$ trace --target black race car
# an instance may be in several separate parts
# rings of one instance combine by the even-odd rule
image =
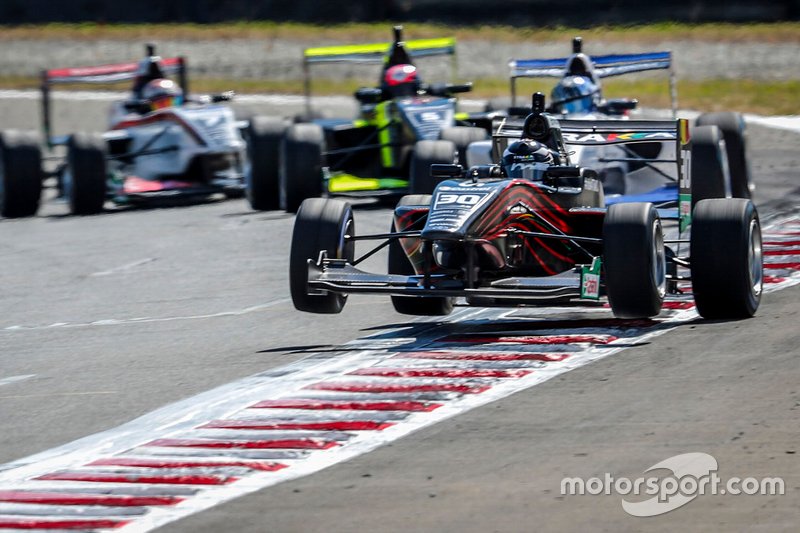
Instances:
[[[297,310],[319,313],[340,313],[349,293],[382,293],[390,295],[397,311],[414,315],[441,315],[449,313],[457,296],[472,305],[491,306],[590,304],[606,294],[616,317],[637,318],[658,315],[668,291],[677,291],[678,280],[691,280],[698,312],[706,318],[753,316],[759,304],[762,284],[761,234],[758,214],[750,199],[704,198],[692,206],[691,145],[687,121],[558,121],[544,113],[544,95],[535,94],[531,113],[524,121],[507,119],[493,135],[497,164],[464,170],[458,165],[433,165],[431,174],[444,179],[431,195],[406,195],[396,207],[391,230],[385,234],[357,235],[350,204],[336,199],[308,199],[302,204],[296,219],[290,259],[291,294]],[[672,141],[676,146],[674,199],[656,204],[648,202],[617,203],[606,209],[601,185],[594,170],[572,165],[562,137],[569,135],[572,145]],[[389,246],[389,274],[372,274],[357,268],[364,259]],[[355,242],[361,240],[383,241],[363,257],[355,258]],[[674,236],[664,237],[666,225],[674,226]],[[701,189],[707,176],[693,177]]]
[[[444,38],[403,41],[401,27],[394,27],[394,42],[386,43],[309,48],[304,51],[304,70],[306,74],[306,114],[294,125],[276,117],[257,124],[260,156],[252,163],[265,171],[255,173],[247,185],[247,195],[252,207],[259,210],[280,208],[295,212],[305,198],[327,195],[390,197],[393,204],[399,195],[409,192],[433,192],[427,169],[434,163],[452,163],[458,156],[463,160],[466,148],[471,142],[488,138],[488,131],[471,125],[470,115],[457,112],[455,94],[471,91],[471,84],[423,83],[413,62],[417,58],[455,55],[455,38]],[[360,110],[357,119],[315,118],[311,107],[310,66],[341,63],[382,64],[380,86],[360,88],[355,94]]]

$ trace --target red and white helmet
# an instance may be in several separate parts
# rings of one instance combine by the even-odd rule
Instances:
[[[171,80],[164,78],[149,81],[142,90],[142,98],[149,103],[151,110],[161,109],[174,106],[182,105],[183,93],[180,87]]]
[[[384,74],[383,85],[386,92],[393,97],[406,96],[415,96],[420,87],[420,81],[416,67],[410,64],[399,64],[389,67]]]

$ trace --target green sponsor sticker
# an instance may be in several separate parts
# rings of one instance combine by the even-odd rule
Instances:
[[[591,265],[581,265],[581,279],[580,283],[581,287],[580,298],[584,299],[599,300],[600,292],[600,283],[601,259],[598,255],[598,257],[594,257]]]

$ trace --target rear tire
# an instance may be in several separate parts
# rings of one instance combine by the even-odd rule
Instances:
[[[322,195],[323,176],[322,172],[324,144],[324,134],[322,128],[315,124],[296,124],[289,127],[282,142],[280,162],[280,208],[290,212],[296,212],[305,199],[318,197]]]
[[[760,222],[755,206],[749,199],[709,199],[698,204],[694,210],[690,242],[692,287],[698,313],[706,319],[733,318],[748,318],[753,316],[760,303],[763,284],[763,259]]]
[[[722,134],[725,141],[728,166],[730,171],[731,189],[732,196],[736,198],[751,198],[752,182],[746,152],[746,144],[745,123],[741,114],[730,112],[718,112],[714,113],[706,113],[697,118],[696,125],[701,126],[713,125],[718,127]]]
[[[654,316],[660,313],[666,290],[666,265],[662,226],[655,207],[649,203],[625,203],[611,205],[604,220],[603,236],[604,250],[603,254],[606,290],[613,313],[617,318],[644,318]]]
[[[246,196],[252,208],[261,211],[278,209],[280,205],[279,162],[281,142],[289,125],[282,119],[272,117],[256,116],[250,120],[247,131],[247,145],[250,170],[246,183]]]
[[[465,169],[467,165],[466,158],[467,147],[473,142],[487,140],[489,137],[488,133],[483,128],[464,126],[453,126],[455,127],[444,128],[441,132],[441,140],[453,141],[458,152],[458,163]]]
[[[442,140],[422,140],[415,144],[410,166],[409,189],[412,194],[433,194],[437,182],[431,175],[430,169],[432,164],[452,164],[457,160],[456,146],[452,141]]]
[[[713,198],[725,198],[727,194],[726,180],[724,169],[725,152],[723,146],[724,139],[718,127],[712,126],[701,126],[693,129],[691,135],[691,184],[692,208],[701,200]]]
[[[66,191],[71,213],[75,215],[90,215],[100,213],[103,209],[106,197],[106,187],[107,171],[106,167],[107,153],[107,145],[104,139],[100,135],[88,133],[77,133],[70,137],[67,148],[67,170],[70,178],[66,187]]]
[[[396,311],[402,314],[420,316],[436,316],[449,315],[452,311],[454,303],[454,298],[444,297],[422,297],[396,296],[392,295],[391,300]],[[414,275],[415,271],[399,240],[390,241],[388,253],[388,274],[407,275]],[[431,202],[431,196],[426,194],[404,195],[398,202],[398,206],[422,205],[429,206]],[[397,231],[393,221],[390,232]]]
[[[43,177],[42,172],[41,149],[34,134],[15,131],[8,131],[0,133],[0,217],[13,218],[34,216],[38,211],[41,195]]]
[[[347,295],[334,293],[308,295],[308,260],[317,261],[321,250],[327,250],[327,258],[354,260],[355,246],[353,241],[345,242],[344,235],[348,234],[353,235],[355,230],[352,210],[349,203],[336,199],[310,198],[303,202],[296,215],[290,251],[290,290],[293,303],[297,310],[321,314],[333,314],[341,312],[346,302]]]

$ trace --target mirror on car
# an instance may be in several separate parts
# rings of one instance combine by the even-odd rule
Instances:
[[[215,94],[211,96],[211,101],[214,103],[225,102],[232,101],[234,97],[234,91],[230,90],[232,91],[228,91],[221,93]]]
[[[563,166],[557,165],[559,166],[550,166],[547,170],[547,175],[553,178],[572,177],[576,177],[581,176],[581,167],[563,165]]]
[[[375,104],[380,102],[382,96],[382,92],[380,88],[366,87],[362,87],[357,89],[355,93],[355,97],[360,103],[365,104]]]
[[[430,172],[432,177],[443,178],[459,178],[464,175],[464,171],[462,165],[452,164],[432,164]]]

